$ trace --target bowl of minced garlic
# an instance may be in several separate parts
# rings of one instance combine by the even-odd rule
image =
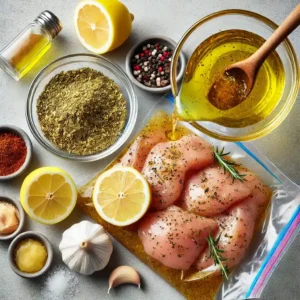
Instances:
[[[23,209],[19,202],[15,200],[5,196],[0,196],[0,241],[13,239],[15,237],[20,233],[23,227],[25,218],[24,210]]]
[[[53,250],[51,245],[48,239],[43,235],[39,233],[30,231],[19,234],[12,242],[8,250],[9,258],[10,265],[13,271],[18,275],[25,278],[35,278],[42,275],[47,272],[50,267],[53,260]]]

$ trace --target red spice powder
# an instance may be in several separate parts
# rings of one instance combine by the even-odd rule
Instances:
[[[11,132],[0,132],[0,176],[5,176],[13,173],[17,171],[23,165],[27,155],[27,148],[25,143],[23,139],[18,135]]]

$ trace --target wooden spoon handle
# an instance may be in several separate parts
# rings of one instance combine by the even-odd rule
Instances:
[[[296,28],[300,25],[300,5],[299,3],[296,7],[288,16],[283,22],[275,31],[267,41],[251,56],[252,63],[256,65],[256,68],[259,68],[260,66],[264,61],[270,54],[271,52],[275,50],[284,39]]]

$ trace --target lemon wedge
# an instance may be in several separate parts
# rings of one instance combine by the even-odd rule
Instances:
[[[76,186],[71,177],[66,172],[59,168],[55,167],[44,167],[35,170],[26,177],[22,185],[20,193],[20,200],[23,207],[27,214],[33,219],[44,224],[55,224],[63,220],[70,215],[76,204],[77,198],[77,193]]]
[[[129,36],[131,32],[133,16],[128,10],[126,6],[117,0],[86,0],[79,3],[75,9],[74,24],[76,33],[80,41],[85,48],[93,53],[100,54],[113,50],[123,44]]]
[[[94,206],[100,216],[109,223],[118,226],[126,226],[134,223],[140,219],[146,212],[150,204],[151,198],[151,194],[149,186],[144,177],[136,170],[130,167],[113,167],[100,175],[97,180],[94,188],[93,199]]]

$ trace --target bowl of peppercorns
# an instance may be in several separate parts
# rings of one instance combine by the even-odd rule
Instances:
[[[170,38],[162,36],[151,36],[144,40],[139,42],[131,48],[126,57],[126,70],[130,79],[131,79],[132,83],[144,90],[155,93],[165,93],[171,91],[170,78],[170,71],[172,56],[177,44]],[[181,80],[183,76],[186,63],[185,56],[181,52],[178,66],[177,81]]]
[[[21,129],[15,126],[11,125],[2,125],[0,128],[0,181],[4,181],[9,180],[15,178],[25,171],[29,164],[31,159],[32,153],[32,145],[30,139],[26,133]]]

